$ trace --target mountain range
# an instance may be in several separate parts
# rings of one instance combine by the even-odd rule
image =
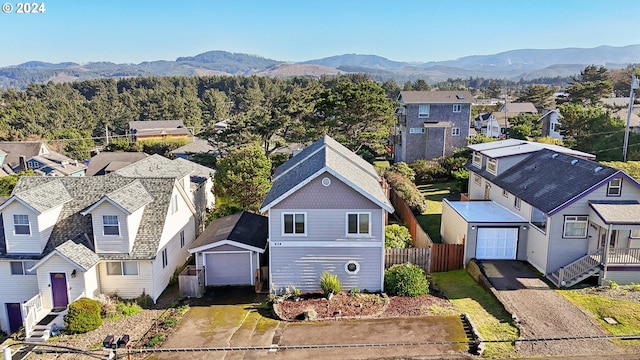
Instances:
[[[423,62],[425,63],[393,61],[377,55],[346,54],[296,63],[265,58],[259,56],[215,50],[192,56],[180,57],[173,61],[148,61],[137,64],[117,64],[109,62],[95,62],[84,64],[65,62],[57,64],[35,61],[0,68],[0,88],[24,88],[31,82],[44,83],[50,81],[58,82],[82,80],[96,78],[118,78],[136,76],[188,76],[211,75],[255,75],[280,77],[333,75],[357,72],[369,74],[376,80],[394,80],[400,83],[422,79],[430,83],[459,78],[482,77],[488,79],[507,79],[512,80],[561,77],[576,75],[588,65],[601,65],[611,68],[623,68],[631,64],[640,63],[640,44],[620,47],[602,46],[592,48],[528,49],[513,50],[491,55],[480,55],[468,56],[453,60]]]

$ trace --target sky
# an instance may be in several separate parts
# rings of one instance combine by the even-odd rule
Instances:
[[[303,61],[350,53],[379,55],[391,60],[419,62],[451,60],[470,55],[487,55],[517,49],[556,49],[569,47],[590,48],[603,45],[624,46],[640,43],[640,0],[358,0],[254,0],[153,0],[36,0],[37,4],[44,4],[44,13],[16,13],[20,3],[12,0],[4,0],[0,14],[0,67],[14,65],[33,60],[56,63],[69,61],[79,63],[106,61],[117,63],[139,63],[143,61],[170,60],[214,50],[251,54],[280,61]]]

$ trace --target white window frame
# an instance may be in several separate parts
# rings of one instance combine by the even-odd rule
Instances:
[[[481,185],[482,184],[482,180],[481,176],[480,176],[476,174],[474,174],[474,181],[477,185]]]
[[[30,219],[28,214],[14,214],[13,216],[14,228],[14,235],[21,236],[30,236],[31,232]],[[27,233],[23,232],[18,232],[18,227],[24,227],[26,226]],[[26,224],[24,221],[26,218]]]
[[[418,117],[421,118],[427,118],[429,117],[430,109],[430,105],[428,104],[419,104],[418,107]],[[424,111],[426,108],[426,112]]]
[[[486,167],[488,172],[494,175],[497,175],[497,171],[498,161],[497,159],[493,159],[489,158],[487,162],[487,167]]]
[[[165,269],[168,265],[168,259],[167,248],[166,248],[162,250],[162,268]]]
[[[461,111],[462,105],[460,104],[453,104],[453,113],[460,113]]]
[[[519,211],[521,208],[521,200],[518,196],[514,197],[514,208],[518,209]]]
[[[180,240],[180,247],[183,248],[184,248],[185,244],[185,234],[183,229],[179,234]]]
[[[106,272],[108,276],[139,276],[139,266],[137,261],[111,261],[106,263]],[[135,272],[131,271],[133,269],[125,265],[125,263],[128,265],[135,265]],[[119,271],[114,272],[117,268]],[[117,264],[118,266],[114,266]]]
[[[28,275],[28,276],[37,275],[36,271],[28,271],[28,269],[32,267],[37,263],[34,261],[10,261],[10,267],[11,275],[19,276]],[[19,263],[20,265],[20,272],[14,272],[14,264],[18,264]]]
[[[460,136],[460,128],[458,127],[453,127],[451,130],[451,135],[454,136]]]
[[[282,231],[281,229],[282,236],[307,236],[307,212],[283,212],[281,219]],[[303,232],[296,232],[296,218],[299,214],[303,216]],[[285,220],[287,216],[292,216],[292,232],[286,232],[285,226],[286,222]]]
[[[178,212],[178,196],[179,195],[175,194],[172,196],[171,205],[171,214],[174,214]]]
[[[371,236],[371,226],[372,216],[370,212],[347,212],[346,215],[345,232],[346,236],[350,237],[367,236]],[[368,216],[367,223],[367,232],[361,232],[360,223],[360,217],[364,215]],[[349,225],[349,217],[356,215],[356,232],[350,232]]]
[[[102,226],[103,232],[103,236],[120,236],[120,224],[118,215],[103,215],[103,222]],[[105,230],[106,230],[107,227],[112,228],[116,228],[117,230],[117,234],[107,234]],[[113,220],[114,217],[116,221],[115,225],[114,223],[109,223],[108,224],[107,219]]]
[[[535,207],[531,207],[531,209],[530,222],[532,226],[540,231],[545,234],[546,234],[546,229],[548,220],[548,216],[543,212]],[[544,223],[541,221],[535,221],[534,216],[537,215],[543,215],[544,217]]]
[[[622,184],[622,178],[614,178],[608,183],[607,190],[607,196],[613,197],[617,197],[621,196]],[[614,186],[614,181],[618,183]]]
[[[476,151],[474,151],[472,157],[472,164],[478,168],[481,168],[482,164],[482,154]]]
[[[346,273],[350,275],[354,275],[358,274],[360,270],[360,263],[354,260],[350,260],[345,263],[345,267],[344,268]],[[354,271],[349,270],[350,265],[355,265],[355,270],[352,270]]]
[[[409,133],[412,134],[424,134],[425,132],[425,128],[409,128]]]
[[[584,215],[568,215],[564,217],[563,238],[586,238],[588,230],[588,216]],[[573,235],[567,232],[569,230],[579,230],[583,231],[579,234]],[[574,226],[579,224],[584,226],[576,229]]]
[[[634,229],[630,231],[630,237],[633,238],[640,238],[640,229]]]

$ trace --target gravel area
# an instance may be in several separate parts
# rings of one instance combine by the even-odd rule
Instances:
[[[483,261],[480,265],[484,273],[495,288],[500,299],[506,309],[517,317],[521,331],[521,337],[525,339],[588,336],[599,336],[606,335],[589,314],[584,313],[553,290],[523,263],[515,261]],[[623,351],[609,340],[589,340],[577,341],[553,341],[521,342],[517,348],[518,353],[524,356],[567,355],[605,355],[618,354]]]
[[[118,337],[124,334],[129,334],[131,343],[138,340],[150,329],[156,318],[165,310],[144,310],[133,316],[128,316],[116,321],[104,321],[102,325],[97,329],[82,335],[62,335],[50,339],[47,343],[48,345],[63,346],[86,350],[95,350],[95,354],[103,354],[101,344],[106,336],[111,335]],[[77,354],[49,354],[43,355],[31,354],[28,359],[48,360],[51,359],[74,360],[83,360],[89,358],[87,355]],[[42,348],[44,349],[51,350],[51,348]]]

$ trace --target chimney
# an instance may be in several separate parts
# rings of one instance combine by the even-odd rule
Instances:
[[[26,161],[26,157],[24,156],[20,156],[19,159],[19,167],[21,171],[26,171],[28,169],[27,166]]]

